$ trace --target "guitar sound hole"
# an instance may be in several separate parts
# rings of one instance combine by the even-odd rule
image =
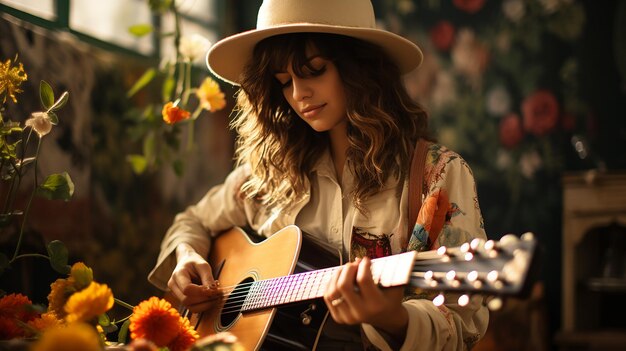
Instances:
[[[252,277],[249,277],[240,282],[230,294],[228,298],[224,304],[220,317],[220,324],[226,328],[230,326],[236,319],[239,315],[244,302],[246,298],[254,280]]]

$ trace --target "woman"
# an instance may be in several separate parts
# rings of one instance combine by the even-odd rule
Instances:
[[[371,258],[413,250],[427,250],[443,245],[457,246],[476,237],[485,238],[473,177],[467,164],[456,154],[430,141],[424,175],[423,204],[416,223],[408,223],[408,172],[416,142],[420,139],[428,140],[426,113],[406,94],[400,77],[417,67],[423,58],[420,49],[404,38],[376,28],[371,3],[367,0],[265,0],[259,11],[257,29],[226,38],[214,45],[207,56],[209,68],[223,80],[240,86],[237,113],[232,125],[238,133],[237,156],[238,166],[222,184],[210,190],[200,202],[178,215],[163,241],[158,261],[148,279],[162,289],[169,288],[178,299],[195,311],[201,311],[209,307],[219,290],[205,259],[210,248],[210,237],[233,226],[248,227],[262,235],[269,236],[285,226],[294,224],[327,247],[337,247],[349,260],[328,284],[324,298],[332,319],[320,345],[331,345],[334,339],[341,349],[363,349],[363,344],[386,350],[460,350],[472,346],[486,330],[488,314],[479,298],[464,307],[452,304],[437,306],[417,292],[405,294],[402,288],[379,289],[374,282],[370,270]]]

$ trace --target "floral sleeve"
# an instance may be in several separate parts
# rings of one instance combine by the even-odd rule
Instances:
[[[479,208],[475,184],[471,170],[465,161],[457,154],[440,145],[432,144],[427,155],[424,178],[424,196],[423,203],[411,236],[408,242],[407,250],[425,251],[443,246],[454,247],[475,238],[486,238],[482,216]],[[485,333],[488,322],[488,309],[483,305],[481,296],[474,296],[468,305],[462,307],[457,304],[458,295],[446,294],[446,303],[438,307],[431,302],[437,293],[408,288],[403,305],[409,313],[409,321],[406,338],[400,347],[391,345],[388,339],[368,324],[363,324],[363,330],[375,349],[386,350],[397,349],[402,350],[469,350]]]

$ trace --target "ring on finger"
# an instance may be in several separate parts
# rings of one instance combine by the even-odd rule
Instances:
[[[331,300],[331,304],[334,308],[335,307],[339,305],[344,302],[344,297],[341,296],[335,299]]]

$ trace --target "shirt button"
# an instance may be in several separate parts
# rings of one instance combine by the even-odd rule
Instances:
[[[332,233],[337,234],[338,232],[338,231],[337,227],[332,226],[334,227],[331,228],[332,232]]]

